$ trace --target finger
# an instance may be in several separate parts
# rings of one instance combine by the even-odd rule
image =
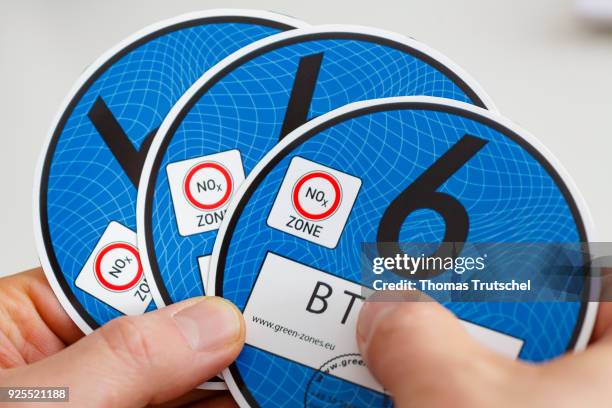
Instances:
[[[591,345],[583,352],[566,354],[540,367],[539,372],[539,379],[536,383],[537,392],[531,393],[530,401],[535,406],[578,407],[598,407],[609,406],[612,399],[612,389],[609,384],[612,376],[612,336],[606,335]]]
[[[233,399],[229,393],[223,393],[223,394],[213,398],[202,401],[196,402],[187,406],[190,408],[237,408],[238,406],[234,399]]]
[[[227,391],[207,390],[198,389],[194,389],[184,394],[179,397],[169,401],[160,404],[150,405],[151,407],[158,408],[174,408],[181,407],[190,406],[196,403],[213,400],[222,395],[228,392]]]
[[[92,334],[59,353],[38,363],[19,369],[9,375],[4,383],[26,385],[61,385],[70,387],[70,400],[78,406],[139,406],[163,403],[179,397],[219,372],[236,358],[244,343],[244,322],[238,309],[226,300],[214,297],[203,297],[179,303],[148,314],[115,319]]]
[[[83,335],[76,327],[62,309],[52,292],[40,269],[35,269],[0,279],[0,366],[6,368],[14,367],[34,362],[53,354],[63,349],[66,343],[77,339]]]
[[[538,392],[532,394],[531,402],[535,405],[550,405],[550,401],[563,390],[563,402],[554,404],[556,406],[607,406],[612,398],[612,389],[609,385],[612,372],[612,303],[608,302],[599,303],[599,308],[596,322],[588,348],[582,352],[566,354],[540,367],[540,381],[537,382]],[[610,296],[610,275],[609,270],[607,276],[606,290]]]
[[[594,343],[612,335],[612,302],[603,302],[598,305],[597,317],[591,338],[589,343]]]
[[[612,299],[612,268],[606,267],[595,268],[594,276],[593,278],[596,282],[599,277],[599,288],[598,299],[599,301],[597,315],[591,338],[590,339],[590,343],[594,343],[612,334],[612,302],[607,301]],[[610,259],[604,258],[598,260],[599,263],[608,264],[610,263]]]
[[[50,330],[63,341],[66,345],[70,345],[84,336],[84,334],[67,314],[55,295],[48,282],[41,267],[24,272],[25,290],[35,307],[40,316]]]
[[[399,406],[454,406],[460,401],[467,406],[483,406],[483,389],[495,390],[504,383],[514,362],[505,359],[484,348],[468,335],[454,315],[435,301],[386,300],[383,293],[378,293],[365,304],[360,313],[357,331],[357,338],[361,353],[373,374],[391,395]],[[404,299],[411,299],[408,294]]]

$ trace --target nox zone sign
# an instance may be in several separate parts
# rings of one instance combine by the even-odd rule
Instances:
[[[580,211],[564,179],[547,158],[499,117],[466,104],[432,98],[397,98],[354,104],[305,125],[276,147],[255,169],[229,210],[213,253],[209,283],[215,294],[231,300],[244,312],[247,328],[246,346],[235,363],[223,373],[227,384],[243,406],[277,406],[278,388],[290,384],[291,392],[282,394],[284,405],[320,406],[332,400],[343,406],[387,406],[389,398],[367,371],[358,353],[355,335],[356,318],[369,291],[361,286],[361,244],[365,242],[447,242],[454,238],[464,242],[586,242],[587,236]],[[583,324],[594,310],[579,302],[517,303],[470,302],[444,304],[459,317],[469,333],[482,344],[509,357],[541,362],[584,344],[591,327]],[[308,224],[322,227],[318,230],[303,226]]]
[[[137,34],[103,56],[86,71],[55,124],[39,172],[38,196],[40,204],[37,214],[41,228],[37,233],[41,260],[50,282],[65,308],[81,329],[87,332],[122,314],[138,314],[153,307],[147,281],[136,261],[136,194],[144,160],[156,131],[174,103],[205,71],[231,53],[252,42],[295,26],[295,20],[271,13],[231,11],[229,15],[221,11],[192,14],[158,24]],[[121,258],[129,252],[133,255],[131,263],[121,266]],[[110,273],[114,260],[119,271]],[[107,250],[103,255],[96,254],[101,246]]]
[[[239,150],[233,150],[223,153],[210,155],[206,157],[176,162],[167,166],[168,179],[179,232],[183,236],[187,236],[217,229],[224,217],[226,207],[237,185],[245,179]]]
[[[267,222],[269,226],[304,238],[313,242],[318,242],[329,248],[334,248],[338,241],[362,182],[357,178],[297,157],[293,161],[282,184]]]
[[[262,157],[283,137],[306,121],[348,103],[372,98],[403,95],[427,95],[444,97],[488,107],[488,99],[470,79],[444,57],[412,40],[380,31],[331,26],[323,28],[295,30],[268,38],[238,52],[215,67],[193,86],[165,121],[152,147],[143,171],[143,188],[139,197],[139,243],[146,254],[142,260],[157,304],[168,304],[203,294],[207,268],[204,261],[210,256],[218,230],[234,191]],[[360,184],[359,180],[340,170],[296,159],[295,171],[288,175],[269,223],[271,227],[322,242],[332,249],[340,237],[340,227],[347,217]]]

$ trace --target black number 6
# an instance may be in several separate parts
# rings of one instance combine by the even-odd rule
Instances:
[[[377,235],[378,251],[382,257],[391,257],[403,253],[398,243],[400,231],[404,221],[410,214],[419,209],[429,209],[435,211],[443,218],[445,225],[445,234],[442,243],[432,256],[439,257],[456,257],[461,250],[469,232],[469,217],[465,208],[456,198],[448,194],[436,191],[440,186],[485,146],[488,142],[482,139],[469,135],[465,135],[453,146],[401,193],[396,197],[385,211],[380,222]],[[430,277],[443,272],[439,270],[420,270],[413,274],[406,274],[405,277],[414,278]],[[400,270],[395,272],[404,276]]]

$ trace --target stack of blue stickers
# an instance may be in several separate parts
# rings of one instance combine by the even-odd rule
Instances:
[[[588,241],[592,233],[582,199],[556,161],[536,140],[497,114],[493,104],[476,82],[443,55],[412,39],[376,29],[335,25],[310,28],[291,18],[263,12],[224,10],[192,15],[156,25],[122,43],[91,66],[68,99],[54,126],[40,166],[38,188],[39,248],[44,269],[63,306],[85,332],[123,314],[139,314],[163,306],[203,294],[227,297],[243,311],[247,328],[246,347],[223,377],[240,406],[391,406],[391,398],[370,374],[359,354],[354,336],[357,314],[373,287],[363,279],[364,244],[383,254],[383,243],[458,243],[451,257],[458,257],[465,245],[487,243],[564,243],[578,246]],[[487,347],[511,358],[537,362],[586,346],[596,313],[596,303],[577,299],[561,302],[445,301],[471,335]],[[571,272],[584,282],[591,271],[586,267]]]
[[[377,30],[339,26],[329,26],[289,31],[256,43],[227,58],[203,76],[175,106],[162,125],[148,155],[141,180],[138,211],[138,229],[145,270],[151,283],[156,304],[165,305],[205,293],[204,283],[212,248],[232,194],[261,158],[284,136],[307,121],[351,102],[402,95],[424,95],[455,99],[483,107],[491,107],[488,98],[471,79],[450,61],[413,40]],[[198,185],[197,180],[205,180],[211,185]]]

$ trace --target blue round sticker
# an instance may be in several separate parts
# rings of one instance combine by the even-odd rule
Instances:
[[[247,329],[246,346],[234,364],[223,373],[227,385],[242,406],[321,406],[325,402],[335,406],[388,406],[388,396],[368,373],[359,357],[354,337],[358,307],[366,299],[362,290],[362,243],[400,242],[529,243],[583,243],[588,240],[579,199],[542,149],[534,147],[535,142],[498,116],[466,104],[435,98],[411,97],[361,102],[338,110],[305,125],[288,136],[257,165],[231,204],[213,252],[209,285],[217,296],[223,296],[236,304],[244,313]],[[544,361],[586,344],[594,317],[594,304],[578,301],[546,302],[444,302],[475,336],[512,357],[530,361]],[[581,280],[588,276],[588,267],[580,268]]]
[[[139,314],[152,308],[150,289],[144,275],[136,240],[136,197],[142,166],[153,137],[165,116],[176,101],[204,72],[229,54],[254,41],[304,24],[290,18],[272,13],[235,10],[220,10],[210,12],[190,14],[156,24],[134,35],[104,55],[88,68],[67,100],[54,125],[38,171],[37,235],[41,262],[52,286],[67,311],[83,331],[88,332],[122,314]]]
[[[488,108],[493,106],[474,81],[443,56],[419,43],[402,36],[377,30],[342,26],[326,26],[283,33],[251,45],[231,56],[203,76],[177,104],[162,126],[145,164],[138,202],[138,233],[146,274],[154,284],[152,290],[156,303],[165,305],[203,294],[210,256],[219,227],[235,190],[262,157],[283,137],[303,123],[348,103],[374,98],[408,95],[426,95],[450,98]]]

